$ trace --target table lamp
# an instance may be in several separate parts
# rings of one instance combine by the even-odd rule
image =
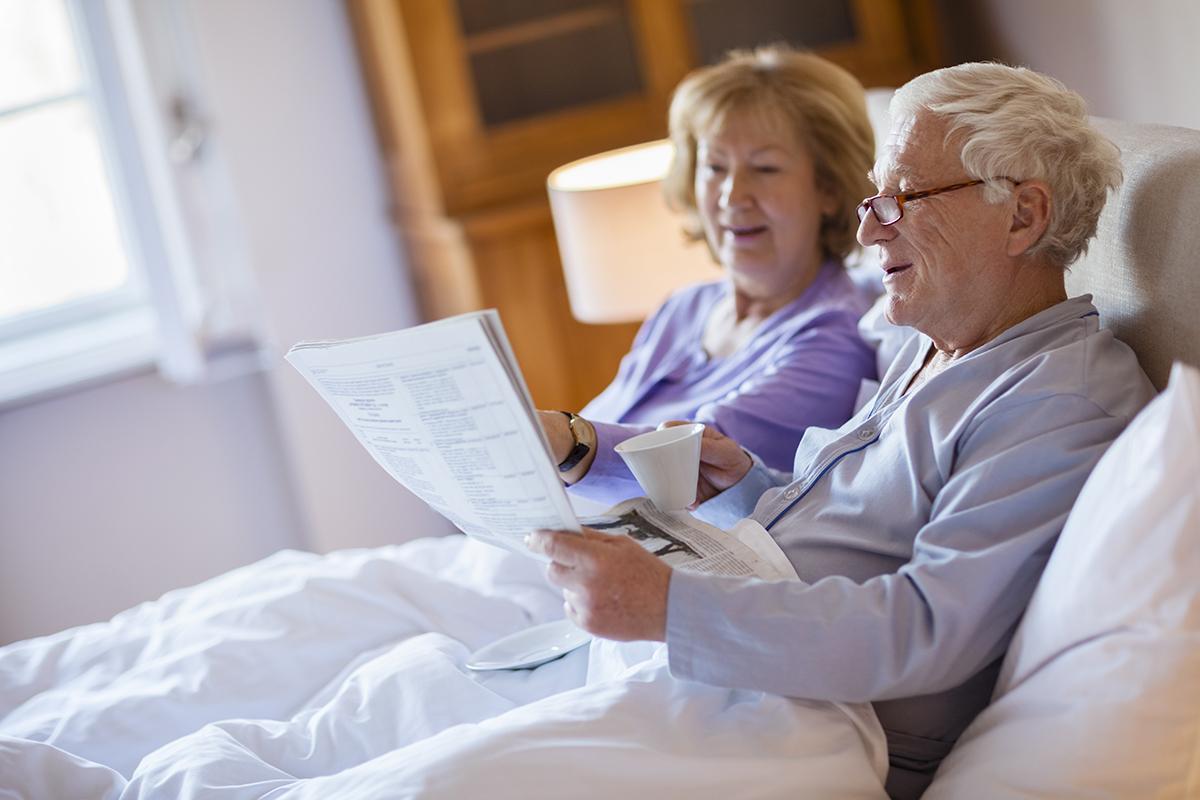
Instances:
[[[553,171],[547,181],[553,219],[572,313],[581,322],[596,324],[641,321],[675,289],[689,283],[718,278],[722,275],[703,242],[690,242],[684,237],[679,218],[669,210],[662,195],[662,181],[674,152],[670,140],[661,140],[598,154],[565,165]]]

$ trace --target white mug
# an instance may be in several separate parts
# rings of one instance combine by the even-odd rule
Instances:
[[[660,510],[673,511],[685,509],[695,501],[696,495],[703,424],[693,423],[663,428],[638,435],[617,444],[614,449],[623,459],[648,496]]]

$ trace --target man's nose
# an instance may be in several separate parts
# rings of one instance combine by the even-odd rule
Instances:
[[[856,236],[860,245],[867,247],[888,241],[895,237],[894,225],[890,226],[884,226],[879,221],[869,204],[863,203],[859,207],[860,220]]]

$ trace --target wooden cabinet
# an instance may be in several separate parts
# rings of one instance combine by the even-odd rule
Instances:
[[[595,326],[576,323],[570,316],[546,197],[545,178],[554,167],[583,156],[665,135],[667,106],[673,86],[694,66],[717,60],[727,49],[783,40],[808,47],[850,69],[867,85],[896,85],[938,63],[932,0],[347,0],[394,192],[394,219],[400,229],[425,315],[433,318],[481,307],[498,307],[536,403],[541,407],[577,409],[607,383],[636,331],[635,325]]]

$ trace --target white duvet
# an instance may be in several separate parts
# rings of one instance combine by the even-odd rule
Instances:
[[[884,736],[869,706],[798,701],[756,692],[722,689],[670,677],[663,645],[598,642],[534,670],[474,673],[462,666],[470,652],[502,635],[561,616],[561,597],[547,586],[537,562],[458,537],[324,556],[287,552],[127,611],[110,621],[0,648],[0,798],[197,798],[594,797],[701,797],[882,798],[887,764]]]

